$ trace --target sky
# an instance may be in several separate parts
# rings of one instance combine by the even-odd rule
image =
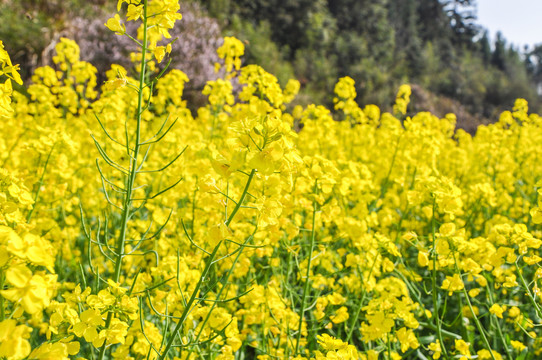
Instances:
[[[512,43],[522,51],[525,44],[531,47],[536,44],[542,43],[542,0],[476,0],[478,10],[477,12],[478,18],[477,23],[481,25],[489,30],[490,39],[495,39],[496,31],[501,31],[508,44]]]

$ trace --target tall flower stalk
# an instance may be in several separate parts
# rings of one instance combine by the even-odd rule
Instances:
[[[108,283],[113,289],[112,293],[118,297],[125,296],[126,290],[118,287],[121,279],[124,259],[134,253],[144,241],[154,238],[164,229],[165,223],[153,236],[146,236],[153,223],[140,239],[128,240],[129,222],[144,206],[133,206],[136,201],[143,205],[177,185],[180,180],[153,195],[148,194],[143,198],[135,198],[138,176],[144,173],[158,173],[164,171],[182,155],[183,150],[164,166],[158,169],[150,170],[144,168],[152,145],[160,141],[171,129],[174,123],[167,126],[169,118],[167,118],[157,132],[148,139],[144,140],[142,125],[144,112],[148,110],[151,102],[154,85],[163,72],[151,80],[149,70],[149,61],[161,62],[166,52],[170,51],[170,46],[157,46],[157,40],[173,26],[170,22],[181,17],[177,12],[179,8],[160,0],[155,0],[153,9],[161,11],[157,13],[149,13],[149,0],[128,2],[127,20],[136,20],[141,18],[141,36],[139,40],[127,34],[118,14],[107,21],[106,26],[118,35],[125,35],[138,44],[141,50],[140,57],[139,78],[133,84],[120,72],[117,79],[109,81],[103,88],[107,91],[113,91],[121,87],[127,86],[137,93],[137,103],[134,122],[130,119],[125,120],[125,142],[114,139],[97,114],[96,117],[107,138],[112,142],[126,149],[127,166],[114,160],[108,153],[107,147],[92,136],[99,153],[105,163],[124,177],[123,186],[118,186],[102,169],[98,160],[96,162],[106,199],[112,209],[117,209],[120,221],[113,225],[118,233],[115,244],[110,246],[108,240],[110,217],[106,216],[103,238],[101,240],[101,221],[94,240],[83,219],[83,226],[89,242],[89,264],[97,278],[97,289],[100,289],[100,281]],[[115,319],[115,305],[106,309],[107,316],[100,336],[94,344],[101,344],[97,358],[101,360],[105,357],[108,346],[108,333]],[[92,250],[90,244],[97,244],[102,255],[113,263],[113,272],[104,278],[94,267],[90,257]],[[120,205],[114,202],[109,194],[109,188],[121,194]],[[128,241],[137,243],[129,253],[125,251]],[[120,0],[118,4],[119,11],[126,0]],[[154,253],[158,262],[158,256],[154,250],[150,250],[145,253]],[[137,276],[136,275],[130,288],[133,289]],[[145,94],[146,89],[150,90],[150,96]]]

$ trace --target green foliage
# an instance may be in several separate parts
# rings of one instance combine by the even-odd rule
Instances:
[[[475,2],[471,0],[333,0],[191,0],[203,4],[211,15],[217,19],[225,35],[233,35],[244,41],[247,46],[246,64],[259,64],[277,77],[283,87],[289,78],[296,77],[302,83],[299,103],[317,101],[332,107],[332,100],[329,95],[337,78],[348,75],[355,79],[359,103],[374,103],[389,110],[398,84],[406,82],[416,84],[440,97],[461,103],[472,116],[479,118],[490,118],[496,113],[512,105],[515,98],[522,97],[528,99],[533,109],[542,111],[542,100],[536,89],[542,85],[542,46],[524,54],[510,46],[502,35],[498,33],[494,44],[490,43],[488,32],[477,24]],[[15,61],[21,64],[22,78],[28,78],[31,70],[41,63],[41,54],[76,17],[92,18],[105,8],[114,8],[116,2],[72,0],[15,0],[0,4],[0,33]],[[435,113],[444,115],[445,109],[434,108]]]
[[[37,53],[45,47],[47,39],[42,29],[50,27],[51,23],[47,18],[41,14],[34,16],[30,14],[25,15],[24,10],[19,2],[15,2],[12,4],[0,4],[0,37],[4,40],[7,49],[13,56],[14,63],[27,64],[30,60],[27,53]],[[22,76],[28,75],[23,72]]]
[[[29,77],[32,69],[42,62],[41,55],[44,50],[51,42],[56,33],[64,29],[72,18],[76,16],[93,17],[105,5],[105,0],[88,1],[80,0],[13,0],[5,2],[0,2],[0,37],[6,45],[6,49],[12,54],[13,62],[21,65],[21,75],[25,78]]]
[[[508,46],[502,35],[498,34],[495,43],[491,45],[486,31],[476,23],[476,3],[470,0],[405,0],[401,1],[381,0],[288,1],[270,0],[200,0],[213,15],[223,20],[223,26],[248,40],[249,62],[259,63],[282,76],[290,66],[284,61],[290,61],[297,77],[303,85],[300,97],[309,96],[330,106],[332,100],[326,97],[337,77],[349,75],[355,79],[359,103],[375,103],[388,108],[392,102],[394,89],[402,82],[418,84],[439,96],[458,101],[473,115],[486,118],[512,104],[515,98],[523,97],[529,100],[532,107],[539,108],[542,102],[535,89],[541,81],[540,50],[524,56],[517,50]],[[271,53],[279,50],[282,55]]]

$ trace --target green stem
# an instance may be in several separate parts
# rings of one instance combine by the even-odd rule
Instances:
[[[256,170],[257,169],[252,169],[252,170],[247,181],[243,192],[240,198],[232,212],[227,219],[225,223],[226,226],[229,226],[233,219],[236,214],[240,208],[247,194],[252,180],[255,174]]]
[[[542,319],[542,312],[539,306],[535,300],[524,278],[516,261],[515,266],[520,279],[523,286],[527,292],[528,297],[536,312],[539,318]]]
[[[455,251],[452,251],[456,273],[458,274],[463,284],[463,288],[462,291],[464,295],[471,313],[476,325],[479,332],[482,337],[482,339],[493,360],[496,360],[495,356],[482,326],[476,314],[472,305],[467,291],[464,285],[462,275],[463,275],[457,264],[457,260],[456,258]]]
[[[192,294],[191,298],[186,306],[182,316],[177,325],[163,352],[160,356],[158,360],[163,360],[169,351],[175,339],[177,333],[179,332],[191,306],[195,299],[201,285],[203,277],[205,278],[219,247],[220,243],[219,243],[211,255],[208,263],[196,288]],[[252,170],[247,181],[243,192],[236,206],[226,221],[225,223],[228,227],[233,220],[235,215],[243,202],[249,190],[251,183],[257,169],[252,169]],[[237,255],[233,265],[227,275],[225,283],[233,271],[233,269],[241,254],[242,250]],[[216,305],[215,301],[204,322],[207,322],[211,312]],[[220,291],[216,299],[219,299],[224,288],[224,286]],[[202,332],[199,332],[195,343],[199,338]],[[248,241],[250,238],[246,240],[244,246]]]
[[[359,318],[364,302],[367,293],[364,286],[362,292],[362,296],[360,301],[356,310],[356,312],[352,320],[350,328],[348,331],[347,336],[345,341],[348,343],[350,340],[355,329],[355,326]],[[378,253],[373,262],[373,264],[369,273],[368,277],[370,278],[371,275],[376,264],[379,255]]]
[[[306,299],[309,291],[310,279],[310,273],[312,257],[315,245],[315,236],[316,214],[316,210],[317,204],[315,198],[313,201],[313,209],[312,226],[311,233],[309,254],[307,262],[306,280],[304,286],[301,304],[299,319],[299,323],[295,349],[294,354],[294,358],[298,354],[301,337],[302,327],[304,316],[306,304]],[[315,196],[317,193],[317,179],[314,186],[314,190]]]
[[[487,348],[488,349],[493,360],[496,360],[495,356],[483,329],[483,328],[477,316],[476,315],[469,298],[468,292],[467,292],[465,287],[463,287],[463,292],[465,297],[472,316],[481,335],[484,343]],[[461,271],[459,274],[462,281],[462,278]]]
[[[436,264],[438,256],[436,250],[436,229],[435,231],[436,223],[435,215],[436,207],[436,199],[433,202],[433,214],[431,223],[432,229],[432,238],[433,242],[432,247],[433,264],[432,275],[432,296],[434,311],[435,321],[437,329],[437,334],[440,345],[445,358],[448,359],[448,355],[444,343],[442,333],[442,321],[439,314],[438,298],[436,280],[437,275],[436,270]]]
[[[189,300],[184,309],[182,314],[177,323],[175,328],[172,333],[162,353],[158,358],[158,360],[164,360],[166,357],[174,342],[176,337],[185,321],[199,292],[199,288],[200,289],[203,282],[206,278],[215,258],[221,243],[219,242],[207,260],[206,265],[194,290]]]
[[[27,223],[30,223],[30,221],[35,210],[36,209],[39,196],[48,165],[54,148],[56,144],[55,142],[52,147],[48,155],[45,163],[44,166],[42,174],[37,184],[37,188],[36,193],[34,199],[34,204],[27,217]]]
[[[123,203],[123,209],[119,237],[117,241],[114,273],[112,281],[118,283],[120,276],[126,238],[127,226],[130,214],[132,202],[131,198],[136,176],[138,171],[138,160],[141,138],[141,126],[143,107],[143,89],[145,85],[147,41],[148,0],[144,0],[143,9],[143,30],[142,53],[138,93],[138,101],[136,119],[136,138],[132,156],[130,162],[130,172],[128,176],[126,187],[126,191]],[[113,318],[113,311],[108,313],[105,325],[105,329],[109,329],[111,323]],[[104,357],[107,343],[107,339],[100,349],[98,360],[102,360]]]
[[[441,332],[446,335],[454,339],[460,340],[461,338],[462,340],[462,336],[458,334],[442,329],[441,328]],[[426,327],[434,331],[438,331],[437,330],[436,326],[430,323],[428,323],[420,321],[419,324],[424,327]]]
[[[499,336],[507,354],[507,356],[509,360],[513,360],[512,352],[511,351],[509,347],[503,334],[499,319],[495,319],[495,322],[496,326]],[[486,288],[486,289],[488,293],[491,306],[495,305],[494,299],[491,288],[489,282]]]
[[[227,287],[228,281],[244,249],[248,243],[253,237],[254,233],[246,239],[241,248],[238,252],[224,280],[223,285],[218,292],[216,298],[219,301],[214,301],[204,320],[201,325],[201,328],[196,337],[193,341],[193,343],[197,344],[204,330],[204,328],[210,317],[214,309],[219,302],[223,292]],[[190,359],[190,355],[194,348],[192,348],[186,357],[186,359]]]
[[[390,167],[381,187],[381,193],[379,197],[379,199],[383,199],[387,191],[389,184],[389,179],[393,170],[394,165],[398,154],[399,146],[403,133],[402,133],[398,136],[396,146],[393,154],[391,162]]]

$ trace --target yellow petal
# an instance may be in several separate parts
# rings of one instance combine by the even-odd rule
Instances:
[[[16,287],[21,288],[25,287],[30,280],[32,276],[32,271],[24,265],[19,265],[9,268],[6,272],[6,279],[8,282]]]

